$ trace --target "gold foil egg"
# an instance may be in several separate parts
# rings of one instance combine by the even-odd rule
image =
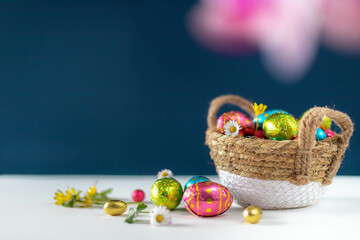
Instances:
[[[253,224],[259,222],[259,221],[262,217],[262,212],[261,208],[260,208],[256,206],[248,206],[243,212],[244,219],[248,222]]]
[[[126,210],[127,209],[127,205],[125,202],[118,200],[110,200],[106,202],[104,206],[104,211],[108,214],[112,216],[115,216],[123,214]]]

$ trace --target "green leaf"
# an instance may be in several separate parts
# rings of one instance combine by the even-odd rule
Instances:
[[[137,208],[137,212],[139,212],[139,213],[148,207],[146,206],[148,205],[143,204],[145,203],[141,203],[139,204],[138,204]]]
[[[128,216],[125,220],[125,222],[130,223],[130,224],[135,222],[136,220],[136,218],[138,214],[138,212],[133,209],[135,208],[131,208],[130,207]]]
[[[140,212],[147,208],[147,205],[146,205],[142,203],[140,203],[140,205],[139,203],[135,212],[134,208],[130,208],[129,211],[128,216],[125,220],[125,222],[130,223],[130,224],[135,222],[137,217]]]
[[[106,196],[106,195],[110,194],[113,190],[114,189],[110,188],[105,190],[101,192],[100,191],[100,195]]]

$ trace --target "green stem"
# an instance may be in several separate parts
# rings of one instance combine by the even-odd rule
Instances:
[[[126,204],[130,205],[131,204],[139,204],[144,202],[126,202]]]

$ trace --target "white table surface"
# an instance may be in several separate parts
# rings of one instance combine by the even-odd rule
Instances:
[[[173,218],[173,224],[169,226],[156,227],[149,225],[148,214],[141,214],[137,223],[131,224],[124,223],[125,215],[114,217],[105,214],[102,208],[74,209],[54,205],[53,194],[58,188],[63,190],[72,185],[78,189],[86,190],[94,181],[98,179],[98,190],[114,187],[113,197],[129,200],[133,189],[140,188],[146,192],[146,200],[149,201],[149,195],[152,184],[156,180],[155,176],[84,176],[72,175],[66,176],[0,175],[0,240],[25,239],[43,240],[98,239],[117,239],[121,240],[134,239],[172,239],[235,239],[239,240],[260,239],[360,239],[360,177],[336,177],[333,183],[317,205],[303,209],[263,211],[263,218],[260,223],[252,225],[245,222],[242,216],[242,209],[234,204],[227,212],[220,216],[209,218],[203,218],[195,216],[187,212],[182,204],[172,212]],[[174,176],[183,184],[192,176]],[[216,176],[208,176],[214,181],[219,181]]]

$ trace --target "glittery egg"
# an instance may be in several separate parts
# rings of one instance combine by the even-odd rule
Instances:
[[[205,217],[210,216],[216,216],[221,214],[228,210],[232,204],[233,198],[229,190],[225,187],[220,184],[213,182],[200,182],[188,187],[184,193],[183,197],[183,201],[186,208],[189,212],[196,215]]]
[[[320,141],[326,139],[326,136],[327,138],[325,131],[320,128],[318,128],[316,132],[316,133],[315,137],[317,141]]]
[[[118,200],[108,200],[104,205],[104,211],[108,214],[112,216],[115,216],[123,214],[126,210],[127,209],[127,205],[125,202]]]
[[[217,129],[219,133],[224,133],[224,125],[230,120],[232,120],[236,122],[245,130],[249,128],[254,128],[254,125],[252,119],[247,115],[241,112],[237,111],[231,111],[226,113],[225,113],[220,116],[217,121]]]
[[[320,127],[320,128],[324,130],[329,129],[331,128],[332,124],[332,120],[329,118],[325,116],[324,115],[323,121]]]
[[[332,130],[328,129],[324,130],[324,131],[326,135],[326,137],[333,137],[334,136],[334,132]]]
[[[279,113],[275,113],[266,118],[263,124],[263,132],[266,138],[274,140],[288,140],[292,139],[296,137],[298,133],[298,126],[297,122],[294,117],[288,114]]]
[[[195,176],[191,178],[186,182],[184,189],[184,191],[189,187],[196,183],[201,182],[208,182],[212,181],[208,178],[203,176]]]
[[[262,114],[261,114],[257,117],[254,118],[253,121],[256,127],[257,120],[259,122],[259,126],[258,126],[261,130],[262,128],[263,122],[264,122],[266,118],[275,113],[280,113],[289,114],[289,113],[281,109],[277,109],[273,110],[270,110],[266,111]]]
[[[164,178],[157,180],[153,185],[151,191],[151,201],[152,201],[154,205],[158,206],[160,205],[165,206],[170,210],[174,209],[180,204],[182,197],[183,192],[181,184],[176,180],[172,178]]]
[[[329,118],[325,116],[324,115],[323,121],[320,126],[320,128],[324,130],[329,129],[331,128],[332,124],[332,120]],[[300,123],[300,122],[305,114],[310,110],[308,110],[302,114],[298,120],[299,125]]]

